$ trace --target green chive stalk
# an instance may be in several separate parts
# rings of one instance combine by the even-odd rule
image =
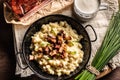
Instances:
[[[112,18],[109,24],[109,27],[107,31],[103,41],[100,48],[99,49],[96,54],[93,60],[91,65],[97,69],[99,71],[103,69],[104,67],[109,61],[110,60],[118,53],[119,50],[120,52],[120,10],[113,16],[112,17]],[[80,73],[77,77],[76,75],[75,80],[95,80],[96,77],[95,74],[93,74],[87,70],[83,70],[82,73]]]

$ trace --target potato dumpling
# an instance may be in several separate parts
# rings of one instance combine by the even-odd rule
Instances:
[[[72,29],[70,25],[65,21],[62,21],[58,22],[51,22],[48,24],[43,24],[39,32],[37,32],[31,37],[32,39],[30,48],[32,52],[31,51],[30,60],[34,60],[38,62],[40,66],[43,70],[44,71],[52,75],[57,75],[59,76],[64,75],[68,75],[76,69],[83,60],[84,52],[80,49],[82,49],[82,44],[80,44],[80,40],[84,37],[82,35],[78,35],[76,31]]]

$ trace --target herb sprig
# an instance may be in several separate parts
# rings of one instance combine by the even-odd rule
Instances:
[[[91,65],[97,69],[99,71],[103,69],[104,67],[109,61],[111,59],[118,53],[119,50],[120,52],[120,10],[114,15],[113,15],[111,20],[109,24],[109,27],[107,31],[101,46],[97,52],[93,60]],[[82,74],[81,72],[76,78],[75,76],[75,80],[95,80],[96,77],[95,74],[93,74],[87,70],[83,70]]]

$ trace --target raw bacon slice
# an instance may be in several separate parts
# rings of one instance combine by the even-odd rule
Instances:
[[[39,10],[46,5],[48,5],[46,4],[52,1],[50,0],[11,0],[7,3],[9,4],[17,19],[21,21],[24,20],[26,20],[35,13]]]

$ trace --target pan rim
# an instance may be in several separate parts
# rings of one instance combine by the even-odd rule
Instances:
[[[59,14],[52,14],[54,15],[50,15],[43,17],[36,21],[32,24],[30,26],[25,33],[22,44],[22,51],[23,57],[28,66],[38,77],[43,78],[49,80],[49,79],[52,80],[49,78],[47,78],[41,75],[36,71],[35,71],[31,65],[29,64],[29,60],[27,58],[25,54],[24,48],[24,44],[25,38],[27,34],[30,30],[33,26],[34,27],[35,24],[41,20],[45,19],[45,18],[53,16],[55,16],[59,17],[57,16],[62,17],[68,18],[72,20],[83,28],[89,41],[88,44],[89,42],[89,49],[90,47],[89,54],[89,55],[85,64],[84,64],[82,69],[86,66],[90,58],[91,52],[91,45],[90,38],[87,31],[86,30],[78,21],[71,17],[65,15]]]

